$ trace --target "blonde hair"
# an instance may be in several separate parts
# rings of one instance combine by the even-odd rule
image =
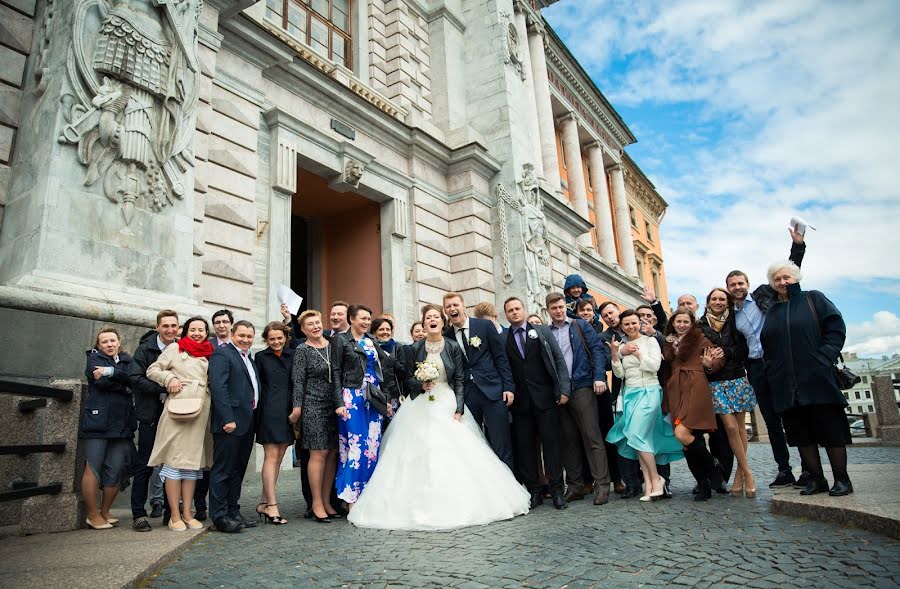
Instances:
[[[308,318],[313,317],[317,317],[321,319],[321,313],[317,310],[307,310],[300,314],[297,320],[297,323],[300,329],[302,330],[304,323]]]
[[[474,308],[473,313],[475,318],[484,319],[494,319],[498,318],[497,310],[494,304],[485,301],[477,304]]]
[[[457,292],[450,291],[444,294],[443,297],[442,302],[446,303],[447,300],[454,298],[459,298],[462,302],[464,306],[465,304],[463,295]]]

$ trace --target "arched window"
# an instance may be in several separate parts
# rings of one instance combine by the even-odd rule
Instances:
[[[288,33],[304,42],[320,55],[352,69],[352,35],[350,19],[351,0],[267,0],[266,17],[282,26]]]

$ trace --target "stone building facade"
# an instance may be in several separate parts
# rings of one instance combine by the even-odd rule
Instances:
[[[447,289],[463,292],[469,305],[521,295],[531,311],[540,311],[545,293],[560,288],[567,273],[579,272],[598,297],[633,306],[646,282],[665,300],[665,277],[658,229],[667,205],[623,149],[637,139],[539,13],[549,0],[0,0],[0,216],[0,322],[39,341],[0,355],[0,376],[22,378],[74,375],[83,370],[81,353],[100,323],[115,323],[127,330],[130,349],[161,308],[174,308],[185,316],[225,307],[259,325],[279,317],[275,289],[285,283],[304,296],[310,308],[324,308],[335,298],[363,302],[396,315],[398,332],[407,330],[424,302],[439,302]],[[48,357],[44,339],[52,338],[57,350]]]

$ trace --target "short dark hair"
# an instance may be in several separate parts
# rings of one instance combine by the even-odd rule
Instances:
[[[506,299],[503,304],[503,305],[504,312],[509,302],[513,301],[517,301],[521,303],[522,304],[524,309],[524,304],[522,300],[519,297],[515,296],[511,296]]]
[[[222,309],[215,312],[212,316],[211,321],[215,323],[216,318],[223,315],[227,316],[229,320],[233,325],[234,319],[233,315],[231,311],[227,309]]]
[[[414,332],[417,325],[420,326],[424,327],[423,323],[420,321],[416,321],[414,322],[413,322],[410,328],[410,336],[412,336]]]
[[[607,301],[601,304],[598,306],[597,311],[598,314],[602,314],[603,309],[608,306],[611,305],[615,305],[618,309],[618,305],[612,301]]]
[[[191,323],[198,321],[202,322],[204,324],[206,331],[208,337],[210,333],[210,326],[206,319],[200,316],[193,316],[185,321],[182,327],[181,332],[181,337],[187,337],[188,330]]]
[[[620,330],[621,328],[621,324],[624,319],[631,316],[639,317],[636,311],[637,310],[627,309],[621,313],[619,317],[619,318]]]
[[[336,300],[331,304],[330,309],[332,309],[337,306],[342,306],[346,308],[344,309],[349,309],[350,305],[346,302],[342,300]]]
[[[348,320],[352,319],[356,317],[360,311],[365,311],[372,315],[372,309],[366,305],[360,304],[353,304],[348,307],[347,314]]]
[[[654,312],[651,306],[646,304],[643,304],[636,307],[635,307],[634,311],[636,312],[642,309],[645,309],[649,311]]]
[[[231,330],[232,334],[236,333],[237,328],[242,327],[246,327],[250,329],[255,333],[255,327],[250,321],[246,320],[241,320],[234,322]]]
[[[107,333],[112,333],[116,335],[120,343],[122,342],[122,338],[117,328],[112,326],[104,326],[99,330],[95,339],[95,348],[99,348],[99,339],[102,334]]]
[[[284,333],[286,339],[290,342],[291,336],[291,329],[286,325],[282,322],[274,321],[267,324],[264,329],[262,335],[263,340],[267,340],[269,333],[274,330],[281,331]]]
[[[545,300],[545,304],[549,309],[549,306],[557,301],[561,300],[565,301],[565,297],[562,293],[554,292],[546,295]]]
[[[418,323],[420,323],[424,326],[424,318],[426,313],[430,310],[436,311],[440,316],[442,321],[446,326],[447,318],[444,313],[442,307],[436,304],[428,304],[423,306],[421,310],[421,317],[422,321]]]
[[[749,277],[743,271],[737,270],[733,270],[727,274],[726,279],[726,286],[729,278],[736,276],[742,276],[749,285]]]
[[[177,324],[178,320],[178,315],[176,311],[169,309],[163,309],[158,312],[156,318],[156,325],[160,325],[163,318],[170,317],[174,317]]]
[[[576,313],[585,307],[591,307],[592,310],[595,310],[593,301],[590,299],[580,299],[576,302],[575,309]]]
[[[388,318],[384,317],[379,317],[372,320],[369,332],[374,335],[381,325],[387,323],[391,328],[392,335],[393,335],[394,327],[393,321]]]
[[[665,335],[670,335],[675,333],[674,325],[676,316],[682,314],[686,315],[690,318],[692,325],[696,325],[696,317],[692,311],[686,307],[682,306],[677,308],[672,314],[665,329]]]

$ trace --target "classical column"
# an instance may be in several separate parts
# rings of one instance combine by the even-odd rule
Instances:
[[[561,183],[559,173],[559,161],[556,146],[555,130],[544,44],[544,37],[545,31],[536,25],[528,31],[528,45],[537,114],[537,118],[544,177],[549,184],[552,190],[561,190]]]
[[[614,208],[620,258],[619,262],[625,271],[632,275],[637,275],[637,267],[631,231],[631,221],[624,180],[624,170],[621,164],[616,164],[610,168],[610,174],[613,204]]]
[[[603,161],[603,150],[599,143],[595,142],[589,146],[587,151],[592,187],[598,248],[601,257],[613,263],[618,263],[615,242],[615,238],[605,168]]]
[[[564,147],[565,160],[568,179],[568,190],[576,212],[585,219],[589,219],[589,215],[584,170],[581,155],[577,123],[573,113],[568,113],[558,119],[560,126],[562,143]],[[589,232],[578,236],[578,244],[587,247],[592,246]]]
[[[532,73],[531,59],[527,48],[521,46],[520,50],[523,68],[526,73],[523,83],[525,88],[524,96],[526,125],[529,133],[529,144],[531,151],[530,155],[538,177],[544,177],[542,153],[538,123],[538,116],[534,84],[535,79]],[[527,18],[524,10],[520,9],[517,3],[514,18],[514,23],[520,42],[520,46],[524,45],[524,41],[527,37]]]

